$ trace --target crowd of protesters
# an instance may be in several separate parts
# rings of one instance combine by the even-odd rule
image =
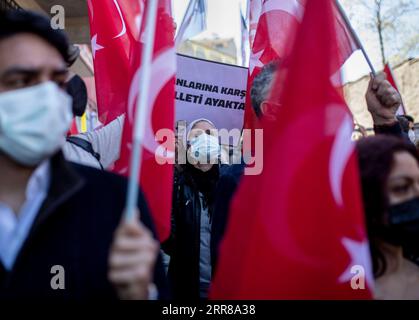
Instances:
[[[87,102],[86,87],[80,77],[69,73],[69,67],[74,61],[74,52],[63,32],[51,29],[48,19],[32,12],[3,12],[0,22],[0,298],[21,298],[86,299],[93,298],[206,300],[216,266],[219,247],[228,224],[228,214],[231,201],[241,180],[245,164],[224,165],[219,161],[221,153],[215,125],[209,119],[199,119],[189,124],[186,132],[188,163],[176,166],[173,193],[172,224],[170,238],[160,245],[143,194],[139,195],[137,220],[131,221],[122,220],[127,184],[125,179],[105,171],[118,157],[124,117],[119,118],[96,131],[66,138],[72,117],[82,115]],[[375,136],[359,139],[357,146],[367,229],[376,284],[375,297],[379,299],[419,299],[419,157],[415,146],[414,119],[408,116],[395,116],[402,98],[381,73],[371,79],[366,96],[367,105],[374,122]],[[277,61],[266,65],[254,81],[251,94],[253,108],[258,117],[275,120],[278,105],[268,100],[275,73],[281,66]],[[65,266],[66,290],[51,290],[51,268],[55,265]]]

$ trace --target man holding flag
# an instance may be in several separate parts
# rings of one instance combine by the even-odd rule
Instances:
[[[7,299],[13,298],[73,300],[100,299],[142,299],[167,297],[164,271],[158,253],[158,244],[145,199],[140,195],[138,203],[142,218],[129,221],[122,220],[127,186],[126,179],[108,173],[66,162],[61,151],[72,118],[71,99],[62,88],[67,76],[68,42],[64,32],[52,29],[47,17],[25,11],[11,11],[0,16],[0,143],[0,216],[0,298]]]
[[[266,145],[264,171],[261,175],[244,177],[231,208],[232,212],[223,245],[213,287],[212,298],[219,299],[328,299],[371,298],[373,282],[368,245],[364,226],[356,159],[353,148],[349,142],[352,131],[352,122],[349,111],[335,85],[336,74],[349,52],[341,39],[343,29],[338,21],[333,1],[306,1],[304,17],[300,26],[296,25],[290,30],[294,45],[278,73],[269,99],[281,105],[274,124],[264,121]],[[364,275],[358,279],[351,273],[354,267],[361,267]],[[373,89],[375,93],[382,83],[376,82]],[[295,147],[294,140],[305,142]],[[387,99],[388,104],[394,105],[395,100]],[[258,193],[254,193],[254,185],[258,185]],[[299,136],[309,131],[310,135]],[[306,59],[309,51],[311,59]],[[275,196],[270,195],[275,189]]]
[[[156,141],[155,136],[160,129],[170,130],[173,134],[174,124],[174,86],[176,66],[174,45],[174,24],[171,14],[171,2],[167,0],[157,0],[156,25],[149,24],[146,12],[153,1],[143,1],[93,0],[88,2],[89,6],[90,28],[95,69],[95,77],[100,117],[106,124],[125,113],[125,118],[120,151],[120,157],[112,171],[125,176],[137,175],[130,166],[136,143],[134,133],[137,112],[144,112],[143,138],[141,142],[141,157],[135,160],[142,169],[141,176],[134,177],[136,183],[140,182],[154,219],[160,241],[165,240],[169,236],[172,186],[173,182],[173,167],[170,163],[174,155],[174,139],[168,142],[169,148],[166,153],[162,152],[161,141]],[[152,54],[150,65],[142,60],[144,51],[149,44]],[[149,80],[149,90],[141,93],[139,87]],[[147,44],[146,37],[148,31],[152,31],[155,36]],[[143,109],[138,108],[142,95],[145,99],[145,105]],[[150,75],[147,79],[144,71],[149,68]]]

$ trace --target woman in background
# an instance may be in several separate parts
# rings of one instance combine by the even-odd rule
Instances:
[[[418,257],[419,239],[419,158],[415,147],[402,139],[383,135],[361,139],[357,144],[367,228],[370,245],[375,281],[375,299],[419,299],[419,267],[412,261]]]
[[[220,175],[220,156],[221,150],[215,125],[207,119],[200,119],[189,124],[186,134],[187,140],[187,164],[177,164],[175,171],[172,217],[172,230],[170,238],[163,245],[163,250],[170,256],[169,271],[168,271],[174,298],[184,300],[202,300],[207,299],[213,270],[212,259],[213,250],[211,246],[212,224],[212,215],[215,189]]]

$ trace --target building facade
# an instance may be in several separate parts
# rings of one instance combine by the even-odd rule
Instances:
[[[403,99],[406,111],[406,113],[414,117],[416,122],[419,123],[419,58],[411,58],[396,66],[393,66],[393,73]],[[367,90],[370,77],[368,76],[364,76],[358,80],[345,85],[345,98],[357,123],[367,128],[372,128],[373,124],[372,119],[367,109],[365,98],[365,94]]]
[[[203,59],[213,61],[229,64],[237,65],[237,49],[233,38],[223,39],[225,38],[212,37],[214,38],[204,38],[187,40],[180,45],[178,49],[178,53]]]

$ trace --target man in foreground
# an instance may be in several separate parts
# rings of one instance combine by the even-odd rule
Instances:
[[[122,220],[127,186],[125,179],[108,173],[66,162],[61,151],[72,118],[71,99],[63,90],[67,74],[68,42],[64,34],[51,28],[48,19],[33,13],[20,11],[1,14],[0,23],[0,298],[99,299],[103,298],[142,299],[155,298],[155,283],[161,298],[165,297],[165,279],[151,220],[144,200],[141,195],[138,205],[142,218],[127,222]]]

